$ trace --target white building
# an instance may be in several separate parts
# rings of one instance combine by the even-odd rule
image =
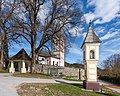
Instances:
[[[53,47],[54,47],[52,51],[53,51],[53,53],[51,56],[48,51],[48,53],[44,52],[43,53],[39,53],[37,58],[38,62],[38,64],[42,64],[56,66],[63,66],[64,68],[64,41],[63,37],[58,37],[58,38],[54,40]]]

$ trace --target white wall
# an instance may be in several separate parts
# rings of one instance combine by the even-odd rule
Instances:
[[[41,64],[46,64],[46,58],[44,57],[40,57],[39,55],[38,59],[38,63]]]
[[[51,60],[51,65],[58,66],[59,66],[59,63],[60,65],[59,59],[53,57],[49,57],[51,58],[50,62]],[[53,63],[54,61],[54,65]]]

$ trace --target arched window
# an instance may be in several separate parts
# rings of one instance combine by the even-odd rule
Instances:
[[[90,59],[95,59],[95,53],[92,49],[90,52]]]

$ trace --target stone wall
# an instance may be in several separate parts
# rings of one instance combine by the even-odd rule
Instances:
[[[65,74],[67,76],[79,76],[79,68],[76,68],[64,67],[63,74]]]
[[[84,80],[84,69],[75,68],[73,67],[74,68],[69,67],[65,67],[55,66],[41,65],[36,65],[36,73],[48,74],[53,75],[60,75],[61,74],[67,76],[76,77],[78,79]]]

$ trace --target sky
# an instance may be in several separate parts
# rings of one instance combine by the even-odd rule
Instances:
[[[102,42],[100,46],[100,59],[98,65],[98,67],[102,67],[101,62],[106,59],[111,55],[116,53],[120,53],[120,0],[76,0],[76,2],[80,3],[80,7],[83,12],[83,16],[84,16],[86,21],[86,25],[82,28],[79,28],[79,33],[78,32],[77,36],[72,44],[72,46],[73,47],[69,48],[69,54],[68,52],[65,56],[65,61],[69,62],[70,63],[81,63],[82,61],[83,56],[82,55],[82,51],[81,46],[82,44],[88,29],[90,19],[91,21],[92,19],[92,25],[93,29]],[[21,48],[26,47],[24,48],[28,51],[26,52],[30,52],[30,48],[28,44],[24,44],[20,45],[14,45],[10,50],[10,55],[13,55],[17,53]],[[71,31],[73,35],[74,37],[74,30]],[[81,33],[82,32],[83,34],[78,34]]]
[[[82,44],[88,29],[90,19],[91,21],[92,19],[92,25],[93,29],[102,42],[100,46],[100,57],[98,65],[100,67],[102,67],[102,61],[106,59],[111,55],[116,53],[120,53],[120,0],[81,0],[83,14],[84,14],[85,19],[87,23],[82,30],[83,34],[78,36],[75,41],[72,45],[72,48],[70,48],[69,52],[66,56],[66,61],[72,63],[78,62],[82,62],[83,56],[81,46]]]

